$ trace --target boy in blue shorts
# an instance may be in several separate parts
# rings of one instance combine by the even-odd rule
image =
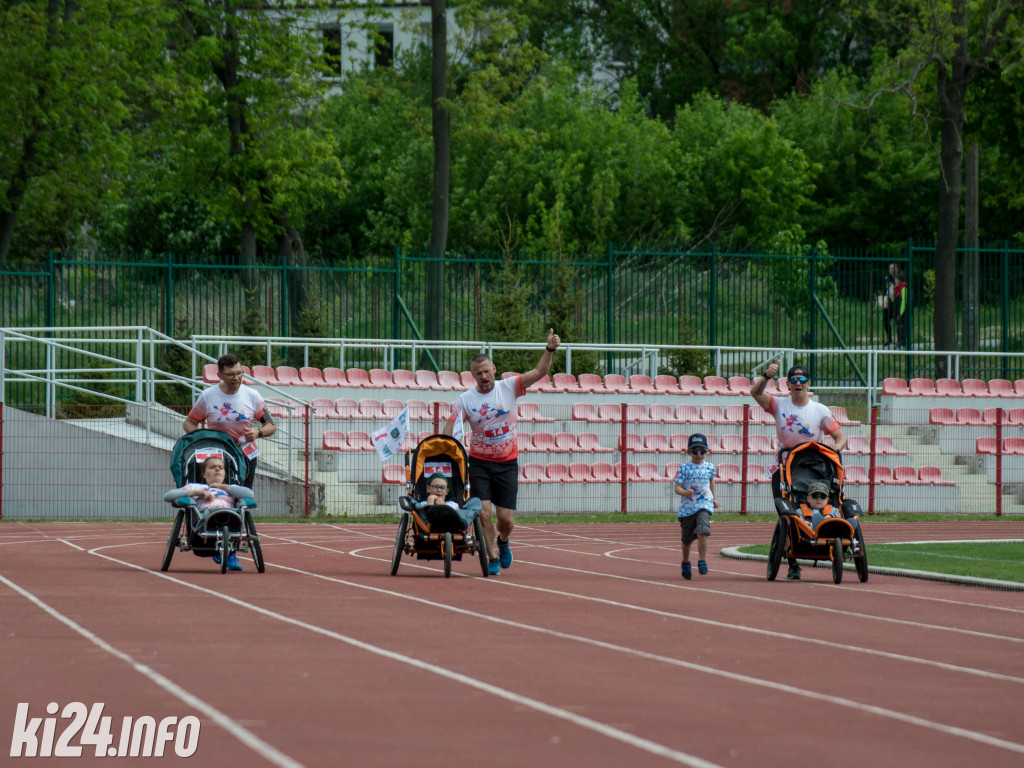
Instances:
[[[706,559],[707,539],[710,534],[710,516],[719,503],[715,498],[715,486],[717,471],[714,465],[705,459],[708,449],[707,439],[703,434],[695,433],[689,436],[687,450],[690,461],[681,464],[674,478],[674,492],[682,497],[677,515],[681,529],[682,551],[681,573],[684,579],[691,580],[690,548],[695,538],[698,543],[698,572],[703,575],[708,573]]]

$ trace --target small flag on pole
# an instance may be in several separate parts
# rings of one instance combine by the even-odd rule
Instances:
[[[464,438],[465,437],[464,430],[464,423],[460,412],[454,422],[452,430],[452,437],[461,444],[465,445]]]
[[[407,434],[409,425],[409,414],[407,405],[387,426],[372,433],[371,440],[382,462],[387,461],[401,452],[401,447]]]

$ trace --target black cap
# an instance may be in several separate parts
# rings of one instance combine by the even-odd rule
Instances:
[[[702,448],[706,451],[708,451],[708,443],[706,438],[703,434],[697,433],[689,435],[687,451],[696,447]]]

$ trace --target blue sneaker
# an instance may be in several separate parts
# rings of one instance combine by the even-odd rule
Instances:
[[[698,562],[698,570],[699,574],[704,575],[708,573],[708,567],[706,561],[702,560]]]
[[[214,554],[212,557],[213,562],[217,565],[221,565],[221,558],[220,554]]]
[[[488,571],[489,575],[500,575],[501,568],[499,560],[495,559],[490,559],[488,565]]]
[[[513,557],[508,540],[502,541],[499,535],[497,538],[497,544],[499,551],[499,558],[501,569],[509,569],[513,562]]]
[[[692,580],[692,571],[690,563],[685,561],[681,563],[681,574],[683,579],[688,580]]]
[[[231,553],[228,557],[227,562],[227,569],[230,571],[242,571],[243,569],[241,565],[238,561],[235,553]]]

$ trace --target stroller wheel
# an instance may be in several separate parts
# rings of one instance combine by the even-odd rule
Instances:
[[[265,562],[263,558],[260,541],[259,541],[252,516],[248,509],[246,509],[244,519],[246,531],[249,537],[249,544],[254,562],[258,573],[265,573]]]
[[[444,549],[443,555],[444,561],[444,574],[446,578],[450,577],[452,565],[452,551],[453,543],[452,534],[449,532],[444,535],[443,545]]]
[[[780,517],[775,528],[769,551],[767,570],[767,579],[772,582],[776,579],[781,563],[786,546],[787,525],[785,520]]]
[[[843,550],[842,541],[839,537],[832,540],[831,548],[832,562],[832,570],[833,582],[840,585],[843,575]]]
[[[161,566],[161,571],[167,571],[171,562],[175,550],[178,546],[180,538],[180,534],[183,523],[185,510],[179,509],[176,514],[171,533],[167,541],[167,545]]]
[[[483,577],[489,577],[489,560],[484,540],[483,527],[481,520],[477,517],[474,521],[474,534],[476,541],[477,552],[479,559]]]
[[[396,575],[404,549],[407,529],[409,521],[409,512],[403,512],[400,519],[398,530],[396,535],[392,558],[391,571],[392,576]]]
[[[228,558],[231,552],[229,534],[229,528],[226,524],[222,529],[221,534],[221,572],[222,574],[226,573],[228,566]]]
[[[856,571],[859,579],[862,583],[867,581],[869,576],[868,561],[862,533],[858,527],[858,534],[857,539],[859,552],[854,560]]]

